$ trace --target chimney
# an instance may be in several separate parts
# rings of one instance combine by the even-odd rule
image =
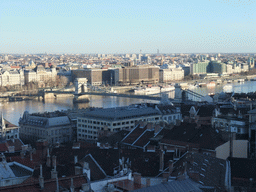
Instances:
[[[56,156],[54,154],[52,157],[52,165],[56,171]]]
[[[56,176],[56,192],[59,192],[59,186],[57,174]]]
[[[53,170],[51,172],[51,177],[52,179],[57,178],[57,174],[56,165],[56,156],[54,156],[56,155],[52,156],[52,162]]]
[[[143,123],[143,121],[141,119],[139,122],[139,128],[144,128]]]
[[[22,160],[24,158],[25,154],[24,150],[23,152],[22,150],[20,153]]]
[[[57,171],[53,169],[51,172],[51,179],[53,179],[57,178]]]
[[[173,171],[173,160],[169,160],[169,173],[170,177]]]
[[[75,188],[73,184],[73,178],[71,178],[70,192],[75,192]]]
[[[160,160],[159,165],[160,163],[159,171],[163,171],[164,165],[164,152],[161,148],[160,151]]]
[[[89,163],[88,162],[84,162],[83,167],[83,175],[85,172],[87,176],[90,181],[90,172]]]
[[[75,175],[82,175],[83,173],[83,171],[82,167],[78,166],[75,166]]]
[[[151,182],[150,178],[146,178],[146,187],[150,187],[151,183]]]
[[[155,134],[159,132],[161,128],[160,124],[156,124],[154,130],[155,130]]]
[[[82,191],[86,192],[90,192],[91,191],[90,188],[90,184],[88,183],[84,183],[86,184],[82,184]]]
[[[162,182],[168,182],[169,174],[169,172],[163,172],[163,178]]]
[[[78,156],[74,156],[74,164],[78,163]]]
[[[51,167],[51,158],[49,152],[49,147],[47,150],[47,162],[46,163],[47,167]]]
[[[40,170],[39,183],[41,189],[44,189],[44,179],[42,171],[42,164],[40,164]]]
[[[29,151],[30,155],[30,161],[33,161],[32,151]]]
[[[154,123],[150,122],[147,124],[147,128],[148,130],[152,130],[153,128],[153,124]]]
[[[133,172],[134,179],[134,183],[139,184],[141,184],[141,174],[136,172],[134,174]]]

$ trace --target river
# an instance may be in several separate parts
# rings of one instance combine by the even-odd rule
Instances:
[[[23,115],[24,111],[28,111],[29,113],[50,111],[63,110],[77,108],[100,107],[106,108],[111,107],[126,106],[130,104],[148,102],[156,102],[158,101],[153,101],[138,99],[117,97],[95,96],[90,96],[90,103],[85,103],[73,104],[73,97],[67,97],[55,99],[49,99],[44,102],[40,101],[33,100],[13,102],[8,102],[0,103],[0,109],[6,119],[12,123],[18,125],[19,118]],[[202,88],[196,87],[190,90],[198,93],[202,95],[206,95],[209,93],[218,93],[223,91],[226,92],[235,92],[239,93],[243,92],[245,93],[252,92],[256,91],[256,81],[248,81],[241,83],[237,83],[217,85],[214,87],[204,87]]]

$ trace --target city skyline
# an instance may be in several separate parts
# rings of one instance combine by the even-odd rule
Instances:
[[[48,1],[41,2],[29,0],[22,0],[20,1],[5,1],[0,3],[1,32],[0,39],[1,37],[0,53],[21,54],[32,54],[43,53],[64,54],[99,53],[112,54],[139,53],[141,49],[143,53],[157,53],[158,48],[160,53],[255,53],[256,44],[255,31],[255,13],[253,9],[255,5],[255,1],[242,0],[240,1],[205,1],[199,0],[191,2],[185,0],[177,2],[159,1],[160,2],[148,1],[142,1],[138,2],[132,1],[85,1]]]

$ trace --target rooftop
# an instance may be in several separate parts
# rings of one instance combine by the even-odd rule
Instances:
[[[102,119],[115,120],[129,118],[134,118],[144,116],[156,115],[160,115],[160,113],[158,110],[151,107],[144,106],[138,105],[139,106],[135,106],[131,107],[132,106],[125,107],[107,108],[101,109],[103,108],[98,108],[92,109],[84,113],[79,117],[89,117]]]

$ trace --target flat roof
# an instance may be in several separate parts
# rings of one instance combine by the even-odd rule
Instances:
[[[159,111],[158,110],[151,107],[139,106],[135,107],[126,107],[108,108],[103,109],[101,108],[91,109],[91,110],[84,113],[80,116],[78,117],[89,117],[103,119],[114,120],[118,120],[126,118],[133,118],[137,117],[144,116],[161,115]]]

